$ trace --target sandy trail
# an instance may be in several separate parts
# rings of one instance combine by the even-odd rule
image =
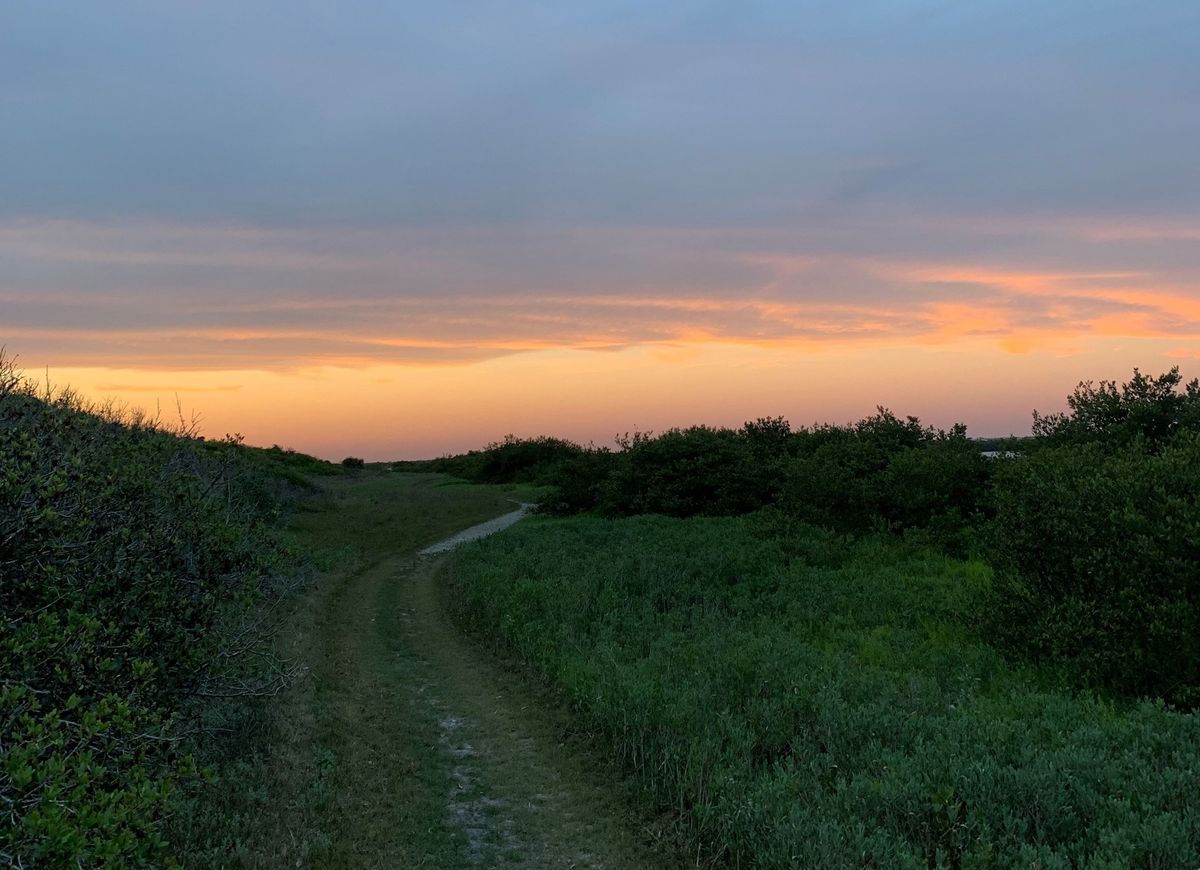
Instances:
[[[649,868],[666,865],[665,857],[652,847],[653,835],[635,821],[602,763],[563,741],[567,723],[530,692],[519,677],[499,667],[493,657],[464,638],[445,613],[444,600],[450,565],[444,554],[460,545],[507,528],[525,516],[532,505],[522,504],[521,509],[468,529],[421,551],[418,558],[393,567],[391,593],[380,598],[394,607],[397,660],[407,675],[411,719],[433,723],[437,733],[428,744],[448,758],[449,777],[445,785],[447,823],[460,834],[463,867]]]
[[[188,861],[189,866],[362,868],[588,867],[649,868],[679,864],[672,851],[659,845],[671,820],[657,818],[551,697],[502,660],[483,638],[466,637],[449,615],[454,597],[452,547],[511,526],[529,511],[495,489],[446,484],[440,475],[366,473],[328,481],[294,518],[293,532],[330,566],[295,603],[279,642],[281,655],[308,665],[308,675],[280,695],[269,722],[269,745],[251,769],[242,791],[231,781],[225,796],[238,819],[236,840],[205,842],[207,860]]]
[[[427,547],[420,551],[420,555],[434,555],[450,551],[465,543],[478,540],[508,528],[525,517],[536,505],[532,503],[519,502],[519,509],[466,529],[446,539]]]

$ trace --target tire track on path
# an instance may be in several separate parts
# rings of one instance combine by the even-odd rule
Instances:
[[[395,565],[378,598],[379,606],[397,618],[375,622],[392,631],[396,666],[406,682],[410,720],[423,722],[432,733],[426,745],[446,758],[446,819],[459,838],[464,867],[648,868],[668,865],[665,856],[653,847],[654,835],[634,817],[606,765],[564,741],[564,723],[523,685],[520,677],[508,671],[464,637],[447,615],[443,599],[450,560],[445,555],[455,548],[507,528],[524,517],[533,505],[522,504],[520,509],[458,533]]]

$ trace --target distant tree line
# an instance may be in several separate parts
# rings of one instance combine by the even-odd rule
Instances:
[[[525,439],[510,436],[481,450],[420,464],[423,468],[486,483],[528,483],[546,487],[542,511],[559,515],[588,512],[610,517],[655,513],[678,517],[769,512],[845,534],[889,531],[963,555],[981,555],[996,568],[992,596],[982,617],[991,633],[1015,652],[1071,669],[1086,684],[1127,693],[1157,695],[1186,706],[1200,705],[1200,383],[1184,383],[1177,367],[1155,378],[1136,371],[1127,384],[1080,382],[1062,414],[1034,415],[1033,438],[980,445],[960,423],[944,431],[882,409],[857,423],[794,428],[782,417],[758,419],[735,429],[701,426],[619,437],[615,449],[544,437]],[[1001,454],[985,458],[982,447]]]

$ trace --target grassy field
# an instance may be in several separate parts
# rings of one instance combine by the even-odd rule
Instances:
[[[396,474],[371,470],[326,481],[289,524],[294,545],[308,550],[322,571],[294,605],[280,636],[280,653],[305,665],[306,676],[262,709],[259,732],[245,734],[246,753],[230,761],[228,744],[215,748],[217,783],[201,790],[179,815],[172,839],[189,866],[297,867],[654,866],[663,863],[646,845],[609,766],[577,745],[564,744],[561,715],[531,697],[519,678],[498,669],[491,657],[471,647],[442,616],[440,572],[446,557],[417,559],[418,549],[513,508],[510,499],[536,496],[526,488],[464,485],[435,474]]]
[[[986,566],[908,549],[894,538],[868,537],[853,543],[817,529],[754,517],[535,520],[461,551],[454,566],[454,597],[468,626],[518,657],[560,693],[661,807],[673,813],[680,834],[715,860],[739,866],[1028,867],[1194,867],[1200,865],[1200,719],[1148,702],[1118,705],[1062,688],[1050,674],[1016,669],[971,628],[973,612],[991,580]]]
[[[413,476],[366,472],[326,481],[293,518],[288,530],[294,545],[308,552],[321,574],[293,604],[280,635],[280,654],[303,665],[306,675],[261,711],[258,726],[245,734],[246,755],[216,764],[217,785],[199,790],[196,800],[180,814],[173,838],[191,866],[354,866],[402,845],[410,866],[450,866],[457,849],[445,824],[439,760],[399,724],[384,733],[396,689],[377,679],[389,657],[385,627],[371,621],[384,586],[373,570],[389,557],[414,551],[461,529],[512,509],[507,492],[497,487],[441,486],[445,479],[435,475]],[[346,739],[369,730],[378,739],[375,745]],[[374,794],[364,787],[384,780],[392,786],[386,793]],[[231,749],[222,744],[217,758]]]

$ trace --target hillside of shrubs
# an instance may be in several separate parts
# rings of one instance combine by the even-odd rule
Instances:
[[[957,556],[978,556],[996,568],[996,581],[978,617],[1007,649],[1036,663],[1068,670],[1080,685],[1130,696],[1154,696],[1188,707],[1200,705],[1200,489],[1200,383],[1185,383],[1176,368],[1154,378],[1136,371],[1128,383],[1081,383],[1069,397],[1065,413],[1034,416],[1033,437],[980,445],[961,424],[942,431],[883,409],[857,423],[794,428],[783,418],[760,419],[735,430],[700,426],[618,438],[615,449],[577,445],[557,438],[506,439],[483,450],[425,463],[426,467],[485,483],[527,482],[548,487],[542,510],[554,515],[592,514],[608,518],[653,514],[675,517],[736,516],[765,510],[847,536],[886,531]],[[986,458],[980,446],[1001,452]]]
[[[265,603],[286,593],[295,576],[295,564],[274,535],[280,512],[312,475],[333,467],[290,451],[245,449],[236,437],[217,442],[194,438],[186,421],[170,428],[144,415],[89,405],[70,392],[39,387],[24,378],[11,362],[0,359],[0,866],[75,866],[163,864],[171,854],[164,827],[180,788],[200,782],[193,752],[201,735],[218,725],[223,710],[236,715],[231,701],[268,695],[287,679],[287,664],[271,659]]]

